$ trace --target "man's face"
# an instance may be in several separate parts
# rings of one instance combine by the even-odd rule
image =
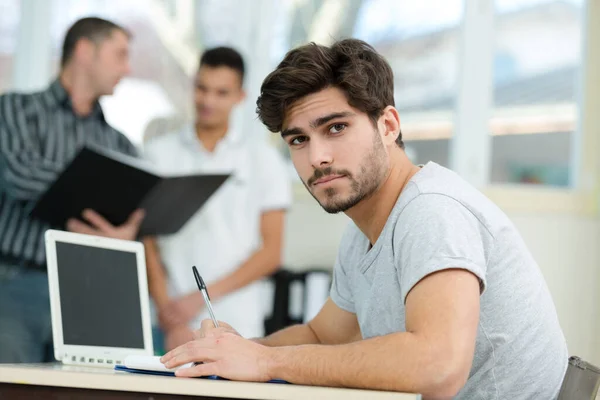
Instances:
[[[120,80],[130,72],[129,57],[129,39],[126,34],[119,30],[114,30],[109,37],[99,42],[95,47],[93,58],[90,66],[91,70],[91,80],[99,96],[112,94],[116,85],[118,84]]]
[[[202,66],[199,70],[196,77],[194,98],[196,111],[196,122],[200,125],[208,128],[212,128],[224,125],[229,121],[230,115],[234,107],[244,99],[244,93],[241,83],[241,78],[239,72],[226,66],[211,67],[209,66]]]
[[[343,92],[337,88],[328,88],[319,92],[309,95],[294,103],[287,113],[283,123],[282,136],[288,145],[293,163],[301,179],[308,190],[327,212],[332,213],[342,212],[348,210],[375,192],[386,178],[389,167],[388,154],[381,137],[379,126],[375,127],[367,115],[349,105]]]

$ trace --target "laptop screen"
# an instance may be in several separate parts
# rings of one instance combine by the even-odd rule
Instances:
[[[63,334],[65,345],[98,346],[144,349],[144,344],[136,254],[132,252],[101,248],[56,241],[56,252]]]

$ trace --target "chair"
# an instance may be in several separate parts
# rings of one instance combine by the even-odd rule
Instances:
[[[265,335],[273,333],[279,330],[292,325],[303,323],[312,318],[318,311],[328,296],[331,282],[331,271],[323,267],[321,268],[313,268],[300,272],[289,271],[283,268],[271,275],[268,279],[274,286],[273,306],[264,321]],[[320,285],[313,278],[324,277],[329,281],[327,288],[323,286],[323,279],[320,279]],[[298,299],[298,293],[292,290],[293,285],[300,285],[302,290]]]
[[[568,367],[559,393],[558,400],[596,400],[596,398],[600,384],[600,369],[576,356],[569,357]]]

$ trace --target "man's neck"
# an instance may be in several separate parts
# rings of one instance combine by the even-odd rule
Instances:
[[[223,139],[227,133],[229,128],[228,123],[212,127],[205,126],[197,122],[195,128],[197,138],[200,140],[203,146],[207,151],[212,152],[214,151],[219,141]]]
[[[391,168],[387,176],[379,188],[369,197],[365,199],[348,211],[346,213],[369,240],[373,246],[379,237],[401,193],[411,178],[419,171],[419,167],[414,165],[408,158],[403,151],[393,151],[390,155]]]
[[[92,112],[94,105],[98,98],[92,89],[86,77],[83,76],[72,69],[66,68],[61,73],[59,78],[62,85],[70,97],[73,109],[76,114],[83,117],[87,116]]]

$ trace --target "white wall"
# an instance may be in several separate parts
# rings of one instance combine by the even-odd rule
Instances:
[[[596,338],[600,322],[597,317],[598,313],[596,289],[599,277],[600,249],[600,221],[595,218],[556,215],[508,214],[521,233],[541,268],[553,297],[562,327],[568,343],[570,353],[578,355],[600,365],[600,358]],[[348,219],[344,214],[330,215],[322,210],[315,200],[306,195],[297,195],[295,204],[288,217],[286,232],[286,245],[284,263],[290,269],[333,266],[339,241]]]
[[[509,215],[520,231],[541,268],[554,299],[560,321],[568,343],[570,353],[579,355],[590,360],[596,364],[600,364],[600,354],[596,337],[598,332],[598,297],[597,293],[599,274],[600,253],[598,244],[600,240],[600,221],[596,218],[589,218],[574,216],[538,215]]]
[[[337,248],[343,232],[349,220],[343,213],[331,215],[325,212],[312,197],[304,193],[296,196],[296,200],[291,211],[288,215],[286,223],[284,259],[284,265],[290,269],[298,270],[316,267],[321,268],[333,268],[337,253]]]

